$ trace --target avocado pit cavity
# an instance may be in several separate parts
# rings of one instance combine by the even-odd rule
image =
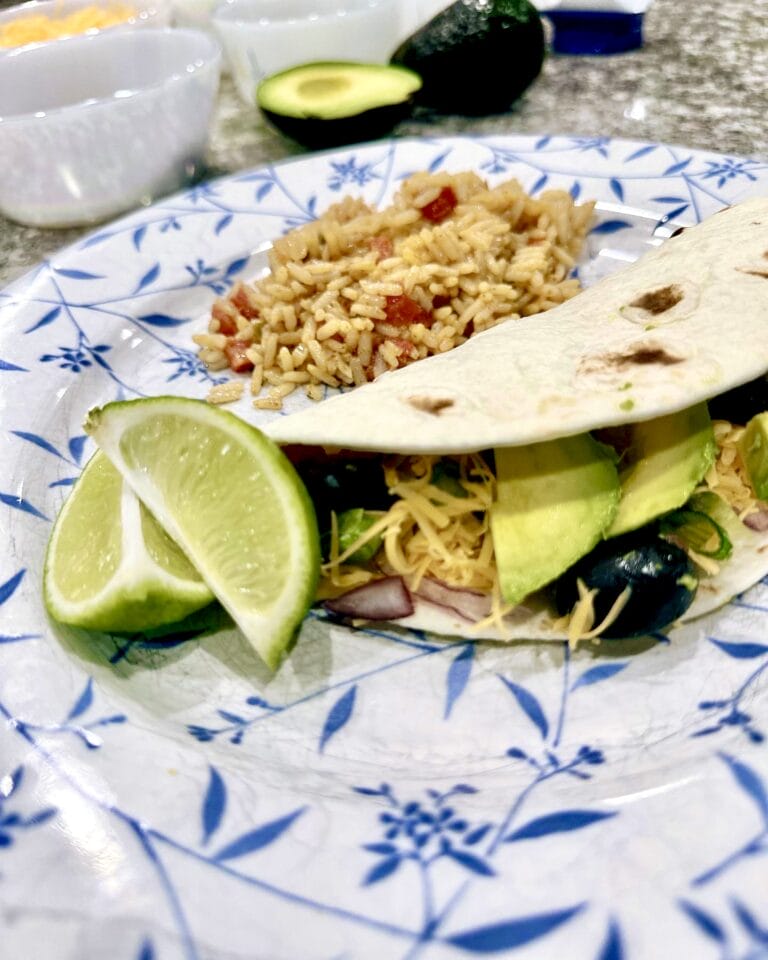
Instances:
[[[337,76],[335,77],[311,77],[299,84],[297,88],[297,93],[308,101],[315,100],[326,100],[347,90],[350,85],[345,77]]]

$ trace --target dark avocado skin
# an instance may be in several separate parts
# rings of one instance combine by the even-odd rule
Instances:
[[[321,117],[290,117],[275,113],[263,107],[261,109],[264,116],[277,130],[297,143],[309,149],[321,149],[379,139],[387,134],[401,121],[405,119],[411,114],[413,107],[412,98],[409,97],[398,103],[370,108],[352,116],[334,119],[325,119]]]
[[[403,42],[390,61],[408,67],[422,76],[423,86],[417,97],[417,104],[441,113],[471,115],[475,116],[505,112],[539,75],[544,58],[545,41],[541,18],[533,5],[525,0],[457,0]]]

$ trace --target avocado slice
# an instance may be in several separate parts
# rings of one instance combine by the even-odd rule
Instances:
[[[306,147],[317,148],[375,139],[387,133],[411,112],[413,94],[422,86],[420,77],[408,68],[390,65],[341,61],[308,63],[271,75],[262,81],[257,90],[257,103],[266,118],[281,132]]]
[[[712,426],[706,404],[702,403],[676,413],[631,425],[629,429],[629,442],[623,456],[620,472],[621,494],[618,511],[607,533],[611,537],[640,527],[659,516],[684,504],[714,461],[716,449]]]
[[[507,603],[517,604],[533,591],[551,582],[594,547],[612,522],[619,503],[620,487],[614,455],[587,433],[525,446],[495,449],[497,500],[491,508],[491,529],[502,596]]]
[[[416,98],[419,104],[442,113],[474,116],[506,112],[541,72],[545,51],[545,38],[541,19],[535,6],[527,0],[458,0],[434,17],[401,44],[391,58],[391,62],[408,67],[422,75],[423,85]]]
[[[740,453],[756,496],[762,500],[768,500],[768,410],[751,418],[739,445]]]

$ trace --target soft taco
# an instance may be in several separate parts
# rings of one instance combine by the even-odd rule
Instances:
[[[712,610],[768,574],[768,413],[768,298],[768,199],[754,199],[728,209],[680,233],[629,266],[541,316],[504,323],[477,336],[454,351],[383,376],[369,385],[269,423],[265,430],[287,450],[314,498],[327,547],[321,593],[331,611],[349,619],[385,620],[466,637],[547,639],[638,635]]]

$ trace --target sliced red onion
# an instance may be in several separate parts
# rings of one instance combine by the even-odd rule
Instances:
[[[339,597],[324,602],[324,608],[335,615],[347,618],[379,621],[400,619],[410,616],[414,611],[413,599],[402,578],[398,576],[391,576],[383,579],[375,580],[354,589]]]
[[[449,610],[471,623],[475,623],[489,615],[491,611],[491,601],[489,596],[481,592],[463,588],[452,587],[438,580],[430,578],[423,578],[415,594],[425,600]]]
[[[768,508],[761,504],[758,510],[747,515],[743,520],[744,524],[751,529],[758,532],[764,532],[768,531]]]

